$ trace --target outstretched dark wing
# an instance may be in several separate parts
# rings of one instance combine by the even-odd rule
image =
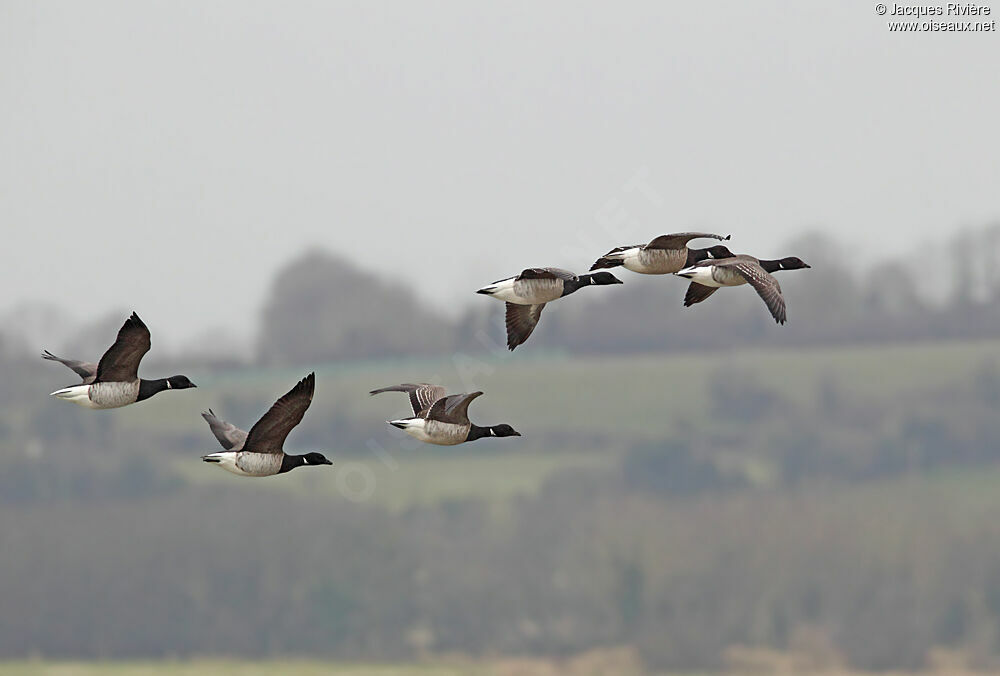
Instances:
[[[208,411],[201,414],[209,425],[211,430],[224,449],[237,451],[242,449],[248,436],[247,432],[217,417],[210,408]]]
[[[417,415],[431,407],[434,402],[446,396],[446,392],[445,388],[425,383],[415,384],[404,383],[404,384],[377,389],[370,392],[371,395],[387,392],[404,392],[408,393],[413,413]]]
[[[569,271],[563,269],[551,267],[544,267],[540,268],[529,268],[524,270],[515,278],[521,280],[528,279],[559,279],[567,281],[579,279],[577,275]]]
[[[785,303],[779,283],[772,275],[762,268],[756,260],[735,259],[733,263],[725,263],[741,275],[758,293],[765,303],[777,323],[784,324],[787,318]]]
[[[724,241],[730,239],[731,235],[723,236],[709,233],[693,232],[686,232],[682,233],[675,233],[658,236],[649,242],[644,248],[649,249],[683,249],[691,239],[700,238],[709,238]]]
[[[93,381],[97,371],[98,365],[94,363],[80,361],[76,360],[64,359],[56,356],[47,350],[43,350],[42,358],[48,360],[56,361],[66,366],[78,374],[82,379],[84,384],[89,384]]]
[[[150,350],[150,331],[134,311],[120,329],[115,342],[103,355],[97,367],[95,382],[132,382],[138,378],[138,369],[141,359]]]
[[[243,450],[248,452],[279,454],[283,453],[283,444],[288,434],[302,419],[311,402],[315,387],[315,373],[310,373],[286,394],[279,399],[252,427],[246,439]]]
[[[687,307],[701,302],[705,300],[715,292],[720,287],[709,287],[695,282],[691,282],[686,293],[684,300],[684,306]]]
[[[545,304],[527,305],[514,304],[507,302],[505,320],[507,335],[507,348],[512,351],[526,341],[536,327]]]
[[[426,418],[442,422],[462,425],[471,424],[468,415],[468,406],[474,399],[482,395],[481,391],[471,393],[451,395],[439,400],[427,411]]]

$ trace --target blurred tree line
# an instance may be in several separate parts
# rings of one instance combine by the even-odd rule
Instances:
[[[828,235],[815,233],[797,238],[773,252],[752,252],[764,257],[799,256],[812,265],[812,270],[777,272],[788,304],[789,321],[779,332],[751,287],[728,290],[691,309],[681,305],[688,281],[671,276],[643,276],[621,271],[624,285],[577,297],[546,314],[532,338],[533,345],[581,354],[623,353],[761,346],[794,346],[985,338],[1000,335],[1000,223],[957,231],[944,240],[915,247],[913,255],[894,259],[882,258],[879,251],[844,245]],[[254,356],[246,363],[307,366],[336,361],[483,352],[504,345],[503,304],[469,296],[468,308],[453,320],[405,286],[361,269],[345,256],[313,249],[288,262],[275,276],[259,319]],[[83,355],[99,355],[120,322],[121,312],[111,313],[73,331],[73,351]],[[5,330],[7,342],[19,342],[18,324],[63,325],[53,307],[28,308],[19,313]],[[173,357],[175,361],[235,368],[244,357],[236,350],[211,355],[203,350]],[[165,359],[163,352],[149,355],[152,361]],[[589,261],[580,261],[577,272],[585,270]],[[37,325],[32,333],[46,335]]]
[[[788,346],[895,341],[989,338],[1000,334],[1000,224],[957,232],[949,240],[918,248],[912,258],[880,259],[878,251],[859,253],[822,234],[799,237],[771,256],[798,255],[813,266],[810,270],[777,272],[789,309],[789,323],[776,333],[769,315],[751,287],[729,290],[692,309],[681,306],[688,281],[670,276],[649,278],[623,271],[625,285],[578,297],[547,314],[533,337],[533,343],[576,353],[628,353],[759,345]],[[408,290],[360,270],[344,257],[313,251],[289,263],[277,276],[262,315],[257,356],[268,363],[301,364],[366,357],[403,356],[481,351],[504,343],[501,303],[475,303],[453,322]]]

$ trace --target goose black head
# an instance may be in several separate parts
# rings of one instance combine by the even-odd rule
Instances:
[[[790,270],[808,268],[812,267],[797,257],[787,257],[779,260],[780,269],[785,270]]]
[[[197,387],[189,378],[183,375],[177,375],[166,379],[167,383],[168,389],[185,389]]]
[[[306,453],[303,457],[305,465],[333,465],[332,461],[328,460],[323,454],[316,452]]]
[[[522,436],[508,424],[500,424],[490,427],[491,436],[501,437]]]
[[[593,285],[601,285],[622,284],[622,281],[609,272],[601,271],[589,275],[589,283]]]
[[[705,249],[709,254],[710,258],[716,259],[720,259],[733,257],[734,254],[724,245],[716,245]]]

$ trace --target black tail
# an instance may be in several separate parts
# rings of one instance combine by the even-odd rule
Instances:
[[[218,458],[214,458],[210,456],[202,456],[202,460],[205,462],[210,463],[219,463],[222,461]]]
[[[591,266],[590,271],[617,267],[622,266],[624,262],[620,259],[616,260],[604,257],[600,258]]]

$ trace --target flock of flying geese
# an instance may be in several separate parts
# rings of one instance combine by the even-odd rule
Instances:
[[[585,287],[623,283],[606,269],[620,267],[642,274],[674,274],[691,280],[683,302],[686,307],[702,302],[720,288],[750,284],[761,297],[777,323],[786,323],[786,309],[780,286],[771,272],[811,267],[795,257],[764,261],[747,255],[735,255],[722,244],[702,249],[688,248],[688,242],[699,237],[727,241],[730,236],[691,232],[658,236],[645,245],[619,246],[598,259],[587,274],[578,275],[558,268],[530,268],[513,277],[499,280],[476,291],[506,303],[507,346],[511,350],[524,343],[535,329],[545,305]],[[301,466],[333,465],[322,453],[285,454],[283,444],[290,431],[299,424],[311,403],[315,388],[315,374],[311,372],[282,397],[246,432],[217,417],[211,409],[201,414],[224,450],[203,456],[203,460],[240,476],[262,477],[284,473]],[[138,377],[138,365],[151,346],[149,329],[134,312],[119,330],[116,341],[96,363],[64,359],[44,350],[41,357],[64,364],[82,377],[82,383],[52,392],[52,396],[92,409],[112,409],[136,403],[163,391],[197,387],[186,375],[151,380]],[[414,415],[387,422],[422,442],[450,446],[486,437],[521,436],[508,424],[480,426],[469,421],[468,405],[484,392],[448,395],[443,387],[424,383],[395,385],[370,391],[371,395],[389,392],[406,392]]]

